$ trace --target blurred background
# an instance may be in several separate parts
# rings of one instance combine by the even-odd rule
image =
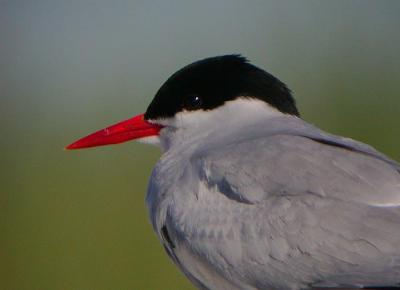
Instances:
[[[168,259],[151,228],[144,203],[147,182],[152,168],[161,153],[155,148],[133,143],[73,152],[64,151],[63,147],[78,138],[100,128],[144,111],[159,87],[176,70],[193,61],[210,56],[234,53],[241,53],[288,84],[297,99],[303,118],[329,131],[364,141],[400,161],[400,54],[400,1],[312,1],[183,1],[74,0],[70,1],[48,0],[0,0],[0,171],[0,289],[14,290],[113,289],[194,289]]]

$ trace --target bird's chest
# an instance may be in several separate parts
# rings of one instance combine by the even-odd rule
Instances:
[[[224,256],[235,257],[226,246],[239,242],[236,238],[239,233],[234,225],[239,213],[221,198],[220,194],[204,187],[200,179],[188,168],[167,178],[165,169],[156,167],[153,173],[148,192],[147,203],[152,224],[166,250],[169,255],[188,277],[195,284],[201,288],[207,289],[209,285],[221,285],[220,289],[238,289],[221,274],[222,272],[216,271],[216,267],[226,264]],[[220,251],[229,251],[224,254]]]
[[[165,168],[155,168],[149,188],[147,200],[153,225],[168,254],[194,284],[198,285],[202,289],[256,289],[249,286],[255,277],[248,277],[248,272],[257,273],[263,277],[263,288],[270,286],[274,273],[266,270],[271,268],[271,263],[279,263],[277,267],[286,263],[289,255],[289,249],[286,243],[282,238],[271,240],[270,236],[279,236],[278,229],[280,222],[277,213],[282,211],[287,205],[252,204],[242,203],[228,197],[220,192],[218,187],[207,184],[192,168],[183,166],[181,172],[174,174],[166,174]]]
[[[186,192],[187,196],[183,197],[180,194],[176,195],[166,211],[165,221],[162,231],[162,235],[163,242],[167,244],[172,253],[176,262],[191,280],[201,288],[208,289],[246,289],[243,285],[240,287],[229,278],[234,274],[234,263],[240,264],[241,252],[236,250],[241,250],[240,229],[239,225],[240,213],[218,197],[218,193],[203,192],[203,184],[199,182],[196,192]]]

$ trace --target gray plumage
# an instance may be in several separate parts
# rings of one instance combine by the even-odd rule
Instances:
[[[185,139],[180,146],[172,146],[165,153],[153,171],[147,198],[152,223],[170,256],[191,280],[201,289],[307,289],[313,287],[397,286],[400,282],[400,166],[394,161],[367,145],[353,140],[328,134],[296,117],[283,115],[265,119],[255,118],[244,123],[241,128],[229,126],[217,134],[213,131],[207,133],[207,142],[198,142],[206,136]],[[162,230],[163,226],[168,238]]]

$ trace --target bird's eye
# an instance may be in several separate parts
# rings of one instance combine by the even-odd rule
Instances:
[[[202,106],[203,102],[201,96],[193,94],[185,97],[183,105],[185,109],[189,110],[193,110],[200,109]]]

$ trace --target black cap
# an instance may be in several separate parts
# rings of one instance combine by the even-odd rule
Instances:
[[[239,55],[227,55],[208,58],[193,63],[181,69],[171,76],[162,86],[157,93],[147,110],[145,114],[145,119],[155,119],[172,117],[177,113],[184,110],[211,110],[222,105],[227,101],[233,100],[239,97],[245,97],[258,99],[264,101],[283,113],[299,116],[295,103],[290,91],[285,84],[267,72],[249,63],[246,58]]]

